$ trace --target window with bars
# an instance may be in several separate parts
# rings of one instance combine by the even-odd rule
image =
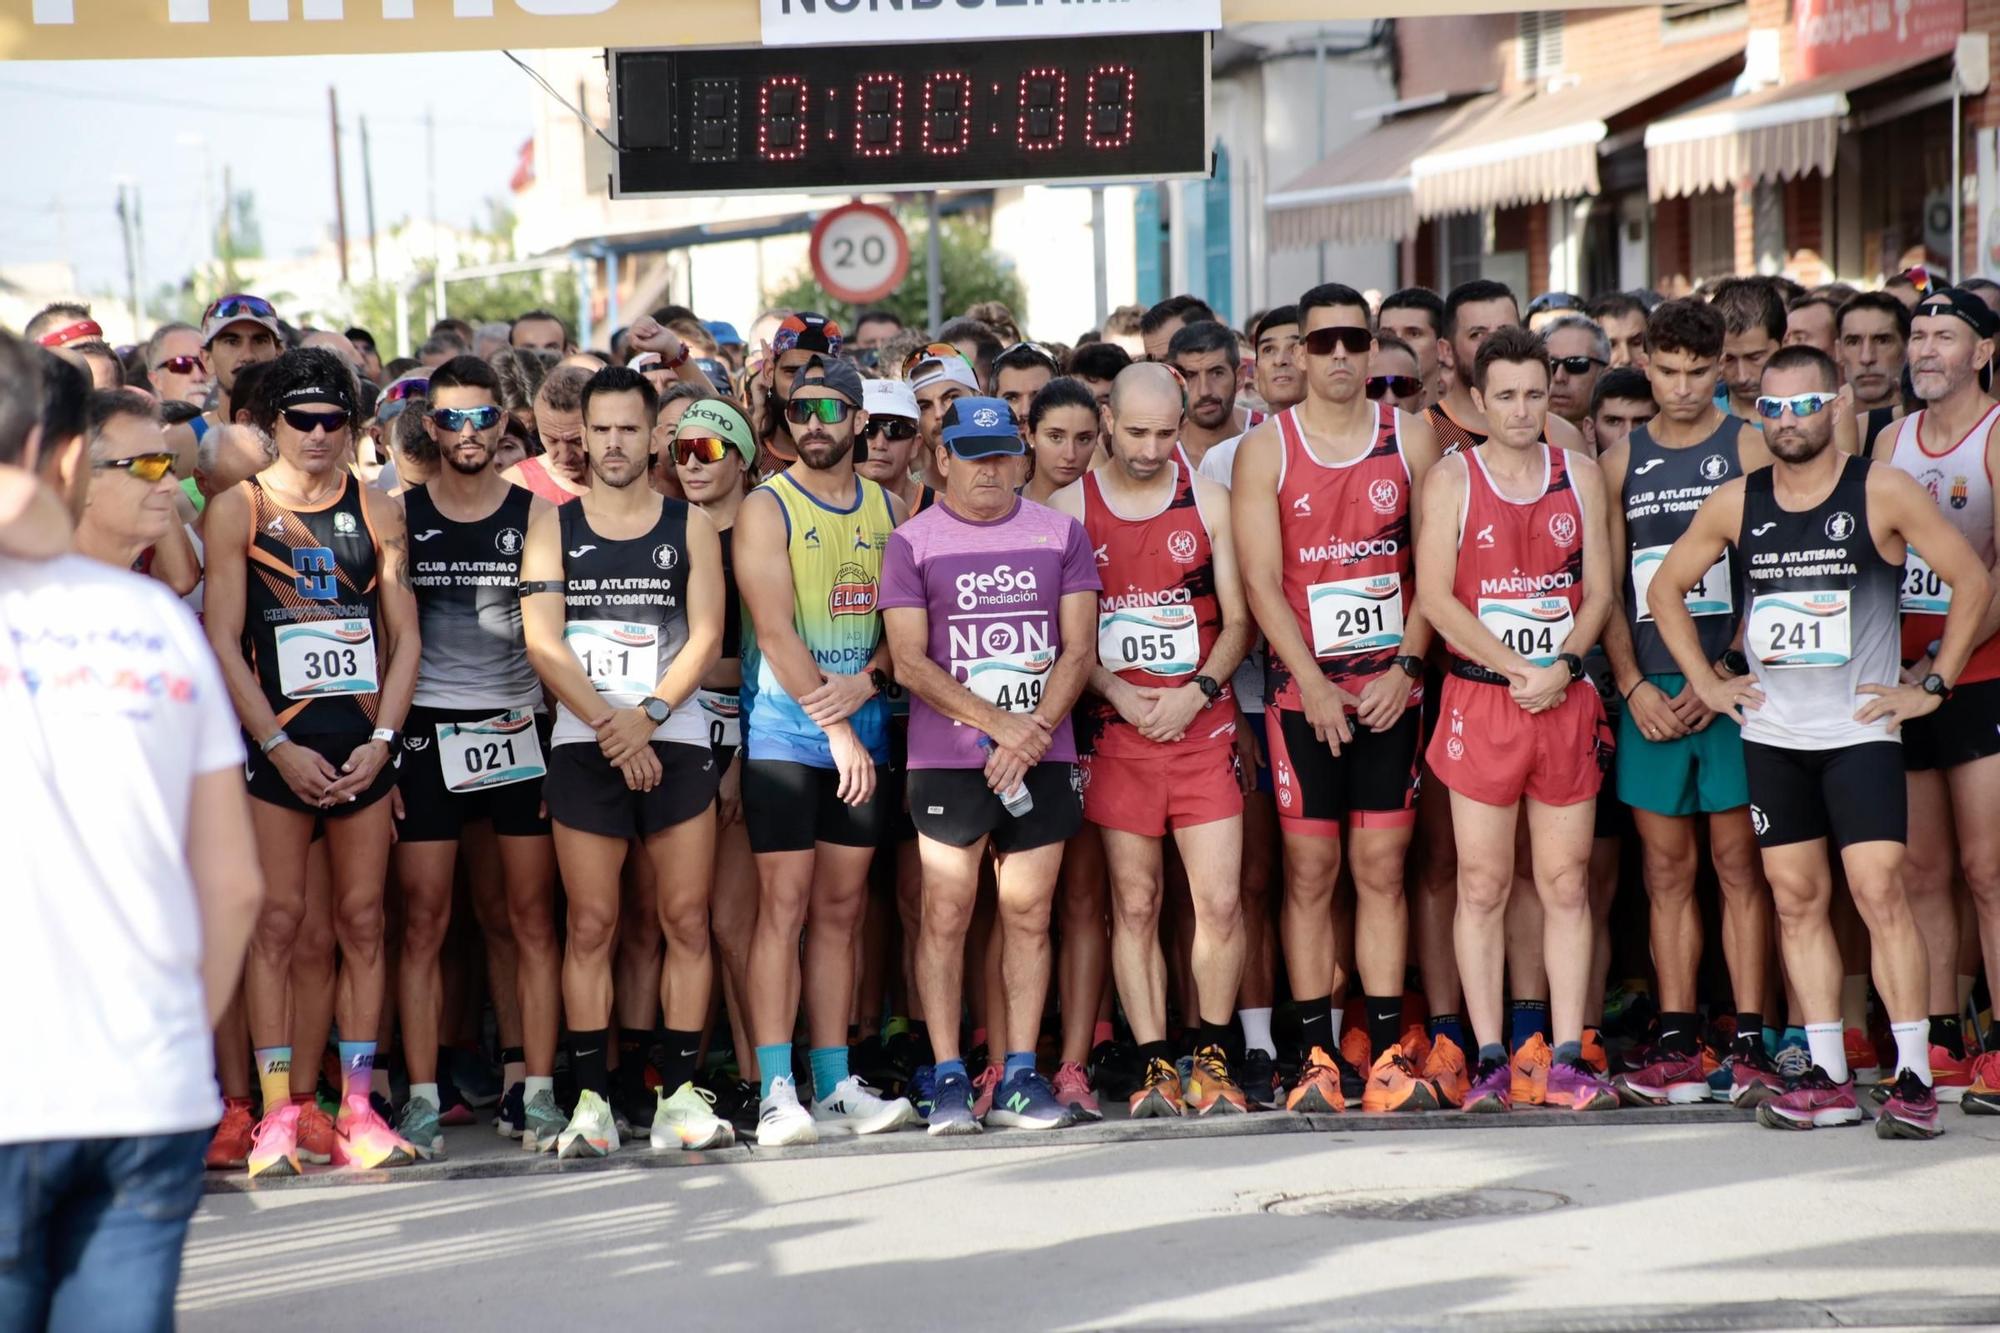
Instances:
[[[1535,82],[1560,73],[1563,66],[1563,14],[1559,11],[1534,11],[1517,14],[1516,73],[1522,81]]]

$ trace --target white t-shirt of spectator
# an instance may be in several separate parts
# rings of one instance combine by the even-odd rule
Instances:
[[[1252,644],[1232,678],[1232,689],[1245,713],[1262,713],[1265,707],[1265,651],[1261,635],[1253,635]],[[1206,452],[1198,468],[1200,474],[1228,489],[1232,484],[1234,458],[1245,435],[1240,434],[1211,446]]]
[[[0,935],[0,1011],[11,1016],[22,1057],[0,1082],[0,1143],[175,1133],[211,1125],[220,1115],[201,977],[199,908],[184,849],[194,778],[244,764],[244,748],[218,668],[192,614],[162,583],[76,555],[43,563],[0,558],[0,730],[8,751],[0,766],[0,842],[7,913]]]

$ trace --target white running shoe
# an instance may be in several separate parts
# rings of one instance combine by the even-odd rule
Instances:
[[[558,1158],[604,1157],[618,1150],[620,1143],[619,1134],[611,1108],[604,1099],[592,1091],[584,1090],[580,1094],[570,1121],[558,1138],[557,1151]]]
[[[731,1125],[714,1114],[715,1094],[685,1081],[671,1097],[660,1096],[650,1134],[651,1146],[656,1149],[679,1148],[693,1150],[727,1147],[734,1144],[734,1132]]]
[[[813,1118],[798,1101],[793,1076],[779,1076],[774,1080],[771,1093],[761,1100],[757,1142],[760,1147],[798,1146],[816,1144],[818,1138]]]
[[[868,1135],[895,1130],[922,1123],[912,1104],[905,1098],[884,1099],[857,1075],[851,1074],[836,1085],[830,1093],[812,1104],[811,1113],[814,1120],[825,1124],[841,1126],[848,1132],[859,1135]]]

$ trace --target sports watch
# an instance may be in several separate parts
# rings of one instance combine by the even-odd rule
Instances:
[[[665,700],[655,696],[650,696],[642,701],[640,707],[646,718],[656,726],[662,725],[671,717],[672,708]]]
[[[1725,651],[1720,658],[1721,664],[1731,676],[1741,676],[1749,674],[1749,663],[1744,653],[1740,649],[1732,648]]]
[[[1941,675],[1934,672],[1921,679],[1920,686],[1925,692],[1942,700],[1949,700],[1953,695],[1953,689],[1946,684]]]
[[[1221,686],[1212,678],[1204,674],[1197,674],[1191,678],[1193,684],[1197,686],[1203,694],[1208,704],[1212,704],[1219,698],[1221,691]]]
[[[1413,655],[1402,655],[1392,658],[1392,664],[1401,670],[1413,680],[1419,679],[1423,676],[1424,666],[1423,658]]]
[[[1577,654],[1565,652],[1558,654],[1557,660],[1563,663],[1567,668],[1572,682],[1582,680],[1585,674],[1582,658]]]
[[[894,685],[893,679],[888,672],[878,667],[871,667],[867,674],[874,689],[877,693],[887,693]]]

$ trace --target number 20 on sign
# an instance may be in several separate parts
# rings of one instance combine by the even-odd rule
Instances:
[[[904,230],[893,215],[881,207],[855,202],[832,210],[820,218],[812,231],[810,253],[812,269],[821,287],[837,299],[860,306],[886,297],[901,284],[909,268],[909,243]]]

